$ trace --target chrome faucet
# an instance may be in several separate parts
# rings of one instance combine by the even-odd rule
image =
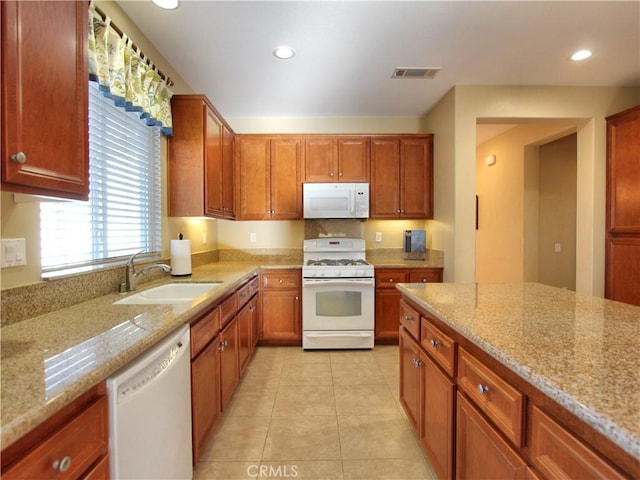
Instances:
[[[140,277],[144,275],[149,271],[156,268],[161,269],[167,273],[171,271],[171,267],[165,264],[161,263],[148,265],[142,268],[139,272],[135,272],[134,260],[137,255],[143,252],[143,250],[132,255],[127,261],[125,269],[125,281],[121,288],[121,290],[128,292],[135,291]]]

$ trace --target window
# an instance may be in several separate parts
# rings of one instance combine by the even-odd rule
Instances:
[[[59,272],[70,273],[89,269],[93,265],[101,265],[122,260],[132,254],[143,250],[151,254],[159,254],[161,250],[160,150],[160,133],[158,127],[149,127],[136,113],[114,106],[113,101],[104,97],[94,82],[89,82],[89,144],[90,166],[90,193],[88,202],[70,201],[40,203],[41,229],[41,256],[43,277],[52,276]]]

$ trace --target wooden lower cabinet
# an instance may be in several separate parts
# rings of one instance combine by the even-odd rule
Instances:
[[[536,407],[531,407],[530,412],[531,446],[531,459],[536,469],[546,478],[574,478],[584,480],[607,479],[616,480],[625,478],[572,434]]]
[[[478,478],[493,479],[526,479],[527,464],[511,446],[496,432],[492,426],[460,392],[457,396],[456,433],[456,479],[474,479]]]
[[[395,288],[397,283],[415,283],[442,282],[443,268],[376,268],[375,273],[375,341],[380,344],[387,343],[398,343],[399,319],[400,312],[399,307],[401,296],[401,292]]]
[[[237,317],[234,317],[222,330],[219,337],[220,345],[220,367],[221,401],[222,410],[224,410],[232,396],[239,381],[240,374],[239,369],[238,355],[239,347],[239,338]]]
[[[215,337],[197,357],[192,360],[191,368],[192,428],[193,461],[195,466],[210,434],[218,423],[221,415],[220,368],[220,339]]]
[[[426,354],[423,358],[422,373],[422,403],[419,430],[420,441],[427,454],[437,476],[441,479],[452,479],[454,472],[454,428],[456,387],[454,382],[443,373],[439,368]]]
[[[274,269],[261,272],[261,283],[262,287],[260,307],[261,323],[260,341],[269,344],[294,345],[301,345],[302,337],[301,314],[301,269]]]
[[[108,434],[108,402],[104,386],[100,385],[67,406],[34,430],[2,452],[2,479],[68,479],[89,478],[105,480],[109,478]]]
[[[422,385],[420,364],[424,355],[417,343],[405,329],[401,327],[399,338],[400,372],[400,401],[403,406],[409,420],[415,430],[419,432],[420,411],[422,402],[421,395],[421,385]]]
[[[403,326],[400,330],[399,344],[400,356],[400,400],[409,419],[439,479],[452,479],[454,472],[454,433],[455,399],[455,384],[422,350],[417,342]]]
[[[247,303],[238,313],[238,364],[240,375],[244,372],[253,351],[253,341],[251,334],[253,319],[252,313],[255,308],[251,303]]]

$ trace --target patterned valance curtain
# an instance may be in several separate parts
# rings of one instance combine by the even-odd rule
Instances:
[[[155,66],[145,57],[141,53],[124,33],[120,34],[114,29],[108,16],[103,17],[90,2],[89,11],[89,80],[97,82],[104,95],[112,99],[115,105],[139,113],[149,126],[159,126],[163,134],[168,136],[172,134],[171,98],[173,94]]]

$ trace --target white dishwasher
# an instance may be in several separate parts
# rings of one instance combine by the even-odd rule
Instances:
[[[190,332],[187,324],[169,335],[158,344],[107,379],[109,397],[110,441],[109,446],[111,479],[192,479],[192,472],[190,361]]]

